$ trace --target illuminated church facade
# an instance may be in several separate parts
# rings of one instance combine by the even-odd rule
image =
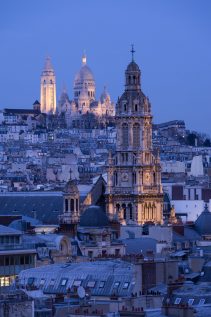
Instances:
[[[82,63],[81,67],[75,76],[73,86],[73,97],[71,100],[69,97],[66,88],[64,88],[58,101],[58,105],[56,105],[56,76],[49,57],[46,60],[44,68],[41,75],[41,91],[40,95],[41,107],[41,113],[64,115],[67,125],[71,123],[73,120],[78,118],[82,115],[91,113],[98,117],[114,116],[115,112],[115,106],[110,97],[105,87],[101,95],[100,96],[99,100],[96,100],[96,85],[93,73],[87,64],[87,60],[86,55],[82,55]]]
[[[148,98],[144,94],[141,88],[141,72],[138,66],[132,56],[132,61],[129,64],[125,72],[125,90],[121,97],[118,99],[115,118],[117,131],[116,148],[114,155],[110,155],[108,161],[108,177],[106,193],[106,207],[107,213],[111,221],[118,221],[122,224],[135,224],[154,223],[161,224],[163,218],[162,214],[163,208],[163,194],[161,182],[161,166],[158,152],[153,151],[152,144],[152,122],[151,105]]]

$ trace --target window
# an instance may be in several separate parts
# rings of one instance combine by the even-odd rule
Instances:
[[[76,199],[76,211],[78,211],[78,199]]]
[[[129,282],[125,282],[123,286],[123,289],[128,289],[130,283]]]
[[[88,257],[91,258],[93,257],[93,251],[88,251]]]
[[[115,249],[115,256],[119,256],[120,252],[120,250],[119,249]]]
[[[74,199],[71,199],[71,211],[74,211]]]
[[[181,298],[176,298],[174,304],[180,304],[181,300]]]
[[[29,278],[28,279],[27,284],[29,285],[33,285],[35,281],[35,278],[31,277]]]
[[[105,284],[105,281],[100,281],[99,288],[103,288]]]
[[[114,288],[118,288],[120,284],[120,282],[115,282],[114,284]]]
[[[65,210],[67,213],[68,209],[68,199],[65,199]]]
[[[136,113],[138,110],[138,106],[139,105],[135,104],[135,109]]]
[[[198,306],[199,305],[204,305],[205,301],[205,299],[200,299]]]
[[[45,279],[43,277],[40,282],[40,286],[45,284]]]
[[[48,285],[53,286],[55,283],[55,279],[51,279],[50,284]]]
[[[132,204],[128,204],[129,212],[129,217],[132,221],[133,217],[133,211]]]
[[[80,280],[75,280],[73,284],[75,286],[80,286],[82,281]]]
[[[123,146],[127,147],[128,145],[128,126],[125,122],[122,126],[122,142]]]
[[[140,145],[140,127],[138,123],[135,123],[133,126],[133,146],[135,147],[139,147]]]
[[[64,279],[62,279],[60,284],[62,285],[60,286],[65,286],[67,283],[68,279],[62,278]]]
[[[30,264],[30,258],[27,254],[25,257],[25,264]]]
[[[93,288],[94,287],[96,282],[94,281],[90,281],[87,283],[87,287]]]
[[[194,301],[194,299],[188,299],[188,305],[192,305]]]

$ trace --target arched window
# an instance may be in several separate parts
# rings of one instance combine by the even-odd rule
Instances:
[[[127,104],[124,104],[124,112],[128,111],[127,110]]]
[[[65,210],[67,213],[68,209],[68,199],[65,199]]]
[[[136,172],[133,172],[133,184],[136,184]]]
[[[139,147],[140,145],[140,127],[138,123],[135,123],[133,126],[133,146],[135,147]]]
[[[70,208],[71,206],[71,211],[74,211],[74,199],[71,199],[71,205]]]
[[[115,185],[118,185],[118,175],[116,171],[114,175],[115,181]]]
[[[153,176],[153,181],[155,185],[156,183],[156,173],[154,171]]]
[[[133,84],[136,84],[136,78],[137,77],[133,76]]]
[[[129,217],[132,221],[133,217],[133,210],[131,202],[130,204],[128,204],[129,213]]]
[[[135,104],[135,109],[136,113],[138,110],[138,106],[139,105]]]
[[[128,83],[130,86],[131,82],[131,76],[128,76]]]
[[[119,212],[120,208],[120,204],[116,204],[116,212]]]
[[[123,214],[123,218],[126,219],[126,205],[124,204],[122,204]]]
[[[122,126],[122,142],[123,146],[127,147],[128,145],[128,126],[125,122]]]

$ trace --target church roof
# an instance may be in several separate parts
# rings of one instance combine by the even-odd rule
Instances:
[[[88,207],[81,216],[80,221],[80,226],[83,227],[104,227],[108,226],[109,223],[108,218],[106,214],[101,208],[102,207],[91,205],[93,206]]]
[[[40,105],[40,102],[38,100],[34,100],[36,101],[32,104],[35,105]]]
[[[129,72],[140,72],[139,66],[132,60],[128,65],[126,71]]]
[[[208,209],[207,205],[206,205],[204,210],[197,219],[195,223],[195,227],[198,233],[202,235],[211,235],[211,214],[209,210]]]

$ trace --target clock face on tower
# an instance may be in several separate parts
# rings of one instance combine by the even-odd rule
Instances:
[[[125,173],[123,173],[121,178],[123,182],[127,182],[128,180],[128,174],[124,172]]]

